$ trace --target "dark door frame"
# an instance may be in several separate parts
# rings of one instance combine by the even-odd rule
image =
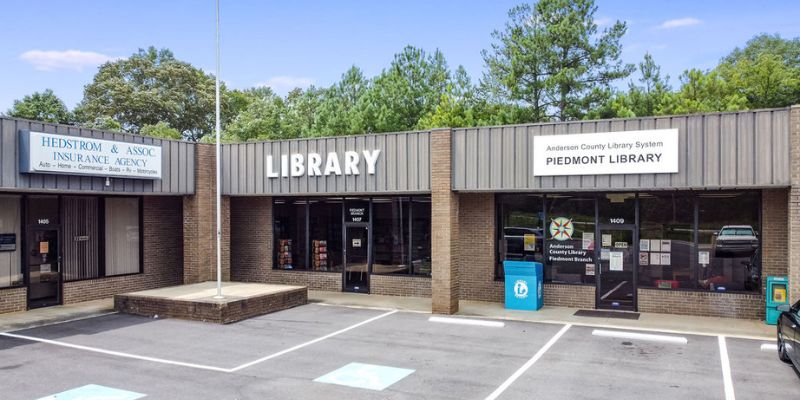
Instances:
[[[61,261],[63,250],[62,234],[60,221],[61,215],[61,196],[57,195],[45,195],[35,196],[23,195],[21,200],[22,204],[21,238],[22,248],[21,260],[23,268],[23,277],[26,290],[26,309],[39,308],[63,304],[63,289],[64,279]],[[36,230],[51,230],[56,232],[57,250],[57,256],[55,262],[58,269],[58,281],[56,287],[57,294],[55,303],[51,304],[38,305],[31,308],[30,290],[31,280],[30,282],[29,244],[29,233]],[[30,224],[29,217],[30,208],[28,202],[35,201],[36,197],[52,197],[56,198],[58,207],[56,214],[59,219],[59,223],[54,224],[50,221],[46,224]]]
[[[371,222],[359,222],[357,223],[349,222],[343,224],[343,235],[342,252],[343,256],[342,281],[342,291],[346,292],[363,293],[370,294],[370,277],[372,270],[372,235]],[[365,282],[366,286],[365,290],[354,291],[348,289],[347,272],[347,246],[348,240],[347,229],[349,228],[364,228],[367,233],[367,263],[366,278]]]
[[[632,224],[597,224],[596,228],[595,239],[596,280],[595,291],[595,309],[607,309],[602,307],[601,308],[602,286],[601,247],[598,243],[602,244],[602,231],[613,230],[627,230],[632,232],[632,241],[631,246],[633,254],[632,261],[632,291],[633,295],[632,302],[632,310],[627,311],[638,311],[638,274],[639,240],[638,217],[638,200],[636,203],[636,223]]]

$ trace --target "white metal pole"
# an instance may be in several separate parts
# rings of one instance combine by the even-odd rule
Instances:
[[[220,160],[221,153],[220,148],[220,132],[221,128],[220,115],[220,44],[219,5],[220,1],[216,0],[216,48],[215,99],[215,125],[216,147],[216,155],[215,159],[216,165],[216,258],[217,280],[217,291],[216,298],[223,298],[222,291],[221,247],[221,183]]]

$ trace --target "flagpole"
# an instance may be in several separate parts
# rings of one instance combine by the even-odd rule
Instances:
[[[215,90],[215,125],[216,147],[216,155],[215,159],[216,163],[216,259],[217,281],[217,292],[215,298],[223,299],[222,290],[221,247],[221,183],[220,160],[221,155],[220,144],[220,132],[221,128],[220,115],[220,44],[219,5],[220,1],[216,0],[216,57]]]

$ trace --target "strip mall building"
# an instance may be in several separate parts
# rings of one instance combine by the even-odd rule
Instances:
[[[800,106],[741,112],[424,131],[223,145],[222,152],[223,280],[307,285],[310,289],[432,298],[433,312],[455,313],[459,300],[503,301],[503,260],[534,260],[543,263],[545,305],[759,319],[763,317],[765,276],[790,276],[790,299],[800,299]],[[215,279],[214,146],[2,118],[0,130],[0,313],[101,298],[124,292]]]

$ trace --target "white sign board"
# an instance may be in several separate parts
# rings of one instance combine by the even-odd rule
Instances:
[[[612,271],[622,271],[624,263],[623,264],[624,258],[623,252],[610,252],[609,262],[609,269]]]
[[[162,155],[160,146],[114,141],[72,136],[22,131],[20,135],[20,171],[27,173],[47,173],[109,177],[162,179]]]
[[[678,147],[678,129],[673,129],[650,130],[581,134],[535,136],[533,144],[533,176],[588,175],[663,173],[677,173],[679,164]]]

